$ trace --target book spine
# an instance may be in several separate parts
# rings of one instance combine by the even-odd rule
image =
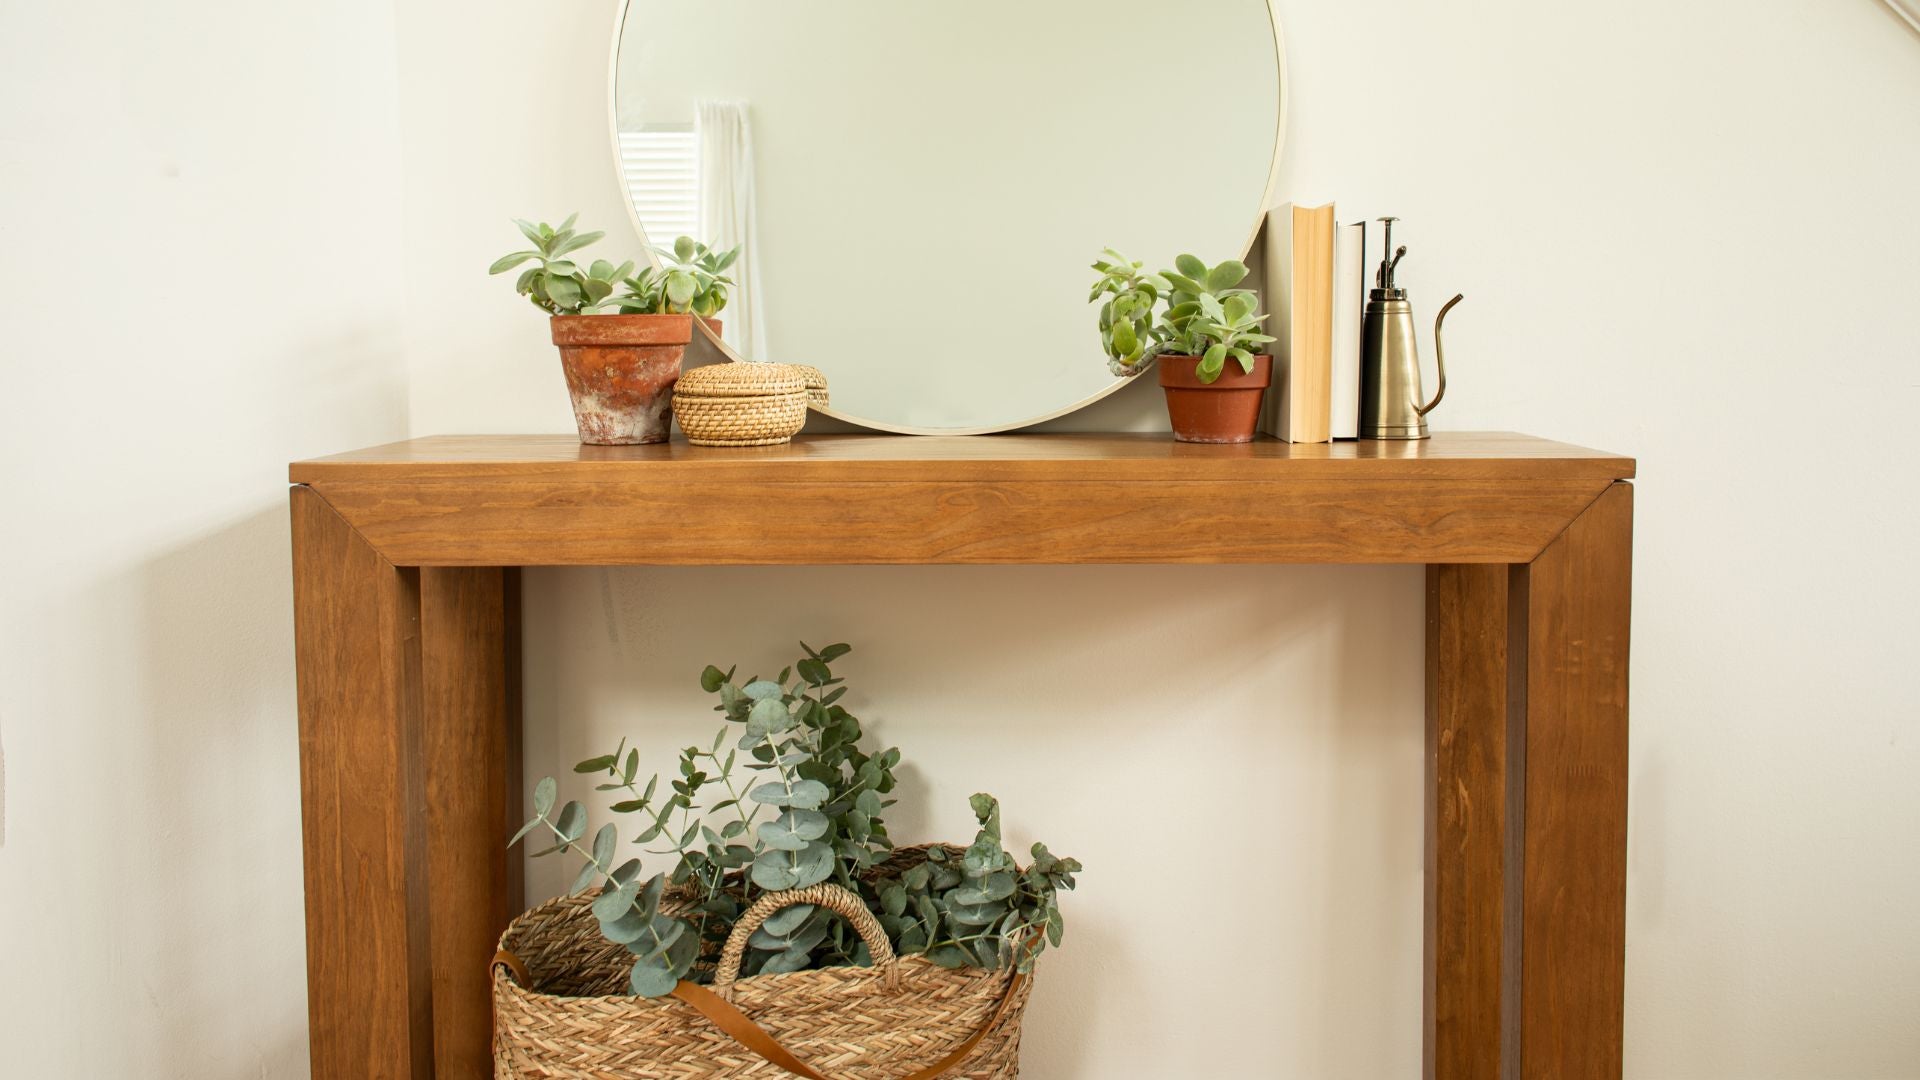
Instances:
[[[1364,221],[1336,225],[1332,335],[1330,436],[1335,439],[1357,438],[1359,418],[1361,337],[1366,283],[1366,227]]]
[[[1283,438],[1300,443],[1326,442],[1330,440],[1333,290],[1334,205],[1311,208],[1294,208],[1292,265],[1293,269],[1289,359],[1285,391],[1287,398],[1287,431]]]

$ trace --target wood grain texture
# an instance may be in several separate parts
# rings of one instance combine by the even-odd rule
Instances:
[[[1502,1075],[1503,956],[1508,828],[1509,567],[1497,565],[1436,565],[1427,573],[1426,880],[1425,908],[1423,1074],[1430,1080],[1498,1080]]]
[[[1516,436],[1438,437],[1430,443],[1344,443],[1303,446],[1268,441],[1240,446],[1193,446],[1151,436],[1035,436],[959,439],[828,436],[779,447],[720,450],[682,445],[610,448],[528,437],[422,440],[294,466],[290,475],[313,486],[391,560],[404,565],[755,565],[980,563],[1527,562],[1612,480],[1632,472],[1631,460]],[[741,527],[775,506],[800,527],[770,530]]]
[[[1165,434],[1073,434],[903,438],[886,435],[802,436],[785,445],[749,448],[702,448],[682,442],[632,447],[585,446],[572,435],[466,435],[425,437],[291,464],[290,482],[315,485],[347,480],[400,483],[433,478],[570,477],[577,480],[754,480],[775,471],[789,479],[820,481],[1110,479],[1150,480],[1329,479],[1627,479],[1635,473],[1631,458],[1519,434],[1442,432],[1425,441],[1345,441],[1323,444],[1291,444],[1267,438],[1234,447],[1175,443]]]
[[[522,824],[517,646],[517,572],[496,568],[431,568],[420,571],[423,744],[427,819],[435,1063],[439,1077],[484,1077],[491,1073],[491,995],[487,964],[509,919],[524,908],[522,858],[504,842]]]
[[[291,504],[311,1060],[314,1077],[428,1078],[432,1075],[430,952],[424,862],[407,856],[423,842],[424,816],[420,793],[418,700],[421,679],[417,572],[398,568],[383,558],[313,491],[294,487]]]
[[[1629,484],[1613,485],[1530,565],[1515,573],[1516,604],[1524,613],[1523,655],[1511,658],[1525,672],[1524,693],[1509,705],[1524,717],[1525,744],[1517,768],[1524,810],[1516,888],[1520,915],[1517,995],[1509,1005],[1522,1080],[1617,1080],[1621,1076],[1624,995],[1628,734],[1628,678],[1633,490]]]

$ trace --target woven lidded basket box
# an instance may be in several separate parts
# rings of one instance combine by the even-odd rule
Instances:
[[[808,365],[792,365],[802,374],[810,406],[824,408],[831,404],[826,376],[819,368]]]
[[[690,443],[708,446],[756,446],[786,442],[804,426],[809,401],[806,375],[795,365],[743,362],[708,365],[681,373],[673,395],[673,411]]]
[[[1032,981],[1008,969],[942,968],[919,956],[895,958],[885,932],[857,896],[834,885],[763,895],[735,926],[718,958],[710,988],[683,982],[672,998],[632,997],[627,984],[634,956],[602,935],[588,894],[564,897],[541,904],[513,921],[503,936],[493,973],[495,1076],[515,1080],[623,1080],[627,1078],[788,1080],[795,1075],[834,1080],[902,1080],[937,1077],[955,1080],[1017,1080],[1022,1015]],[[796,902],[818,904],[841,914],[866,941],[876,963],[870,968],[843,967],[736,978],[748,938],[767,916]],[[685,915],[694,904],[668,898],[662,910]]]

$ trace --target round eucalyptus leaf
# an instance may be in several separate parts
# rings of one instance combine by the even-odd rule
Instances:
[[[925,954],[928,960],[943,968],[957,968],[967,966],[970,962],[970,957],[960,946],[950,944],[938,946],[929,950]]]
[[[596,898],[591,906],[592,912],[603,925],[619,918],[633,907],[634,902],[639,893],[640,887],[637,882],[629,881],[614,889],[604,891]]]
[[[795,854],[794,872],[797,880],[795,887],[804,887],[819,883],[831,876],[834,862],[832,846],[820,841],[811,841],[805,850]]]
[[[562,809],[556,822],[556,831],[562,839],[569,842],[578,840],[584,835],[588,822],[584,806],[577,801],[570,801]]]
[[[803,970],[809,966],[812,957],[804,950],[781,950],[772,953],[760,969],[762,974],[788,973]]]
[[[792,832],[789,826],[781,821],[764,822],[758,827],[756,835],[762,844],[771,849],[786,852],[796,852],[804,850],[809,844],[809,840]]]
[[[784,691],[778,683],[766,680],[756,680],[746,685],[741,691],[749,699],[760,700],[777,699],[783,696]]]
[[[657,911],[666,886],[666,880],[664,875],[655,874],[640,891],[636,903],[637,909],[652,917]]]
[[[820,839],[826,835],[831,825],[830,818],[816,810],[797,808],[789,808],[781,814],[779,820],[784,824],[796,835],[807,840]]]
[[[612,862],[618,840],[618,831],[615,825],[609,823],[602,826],[595,835],[592,847],[594,861],[603,866]]]
[[[763,852],[755,858],[750,873],[753,884],[770,891],[779,891],[795,887],[799,878],[792,861],[791,853],[777,850]]]
[[[537,783],[534,794],[533,807],[536,815],[543,816],[551,811],[557,797],[557,781],[552,777],[544,777]]]
[[[630,945],[646,936],[650,921],[635,911],[630,909],[616,920],[600,922],[600,927],[603,935],[612,942],[623,945]]]
[[[830,794],[828,788],[818,780],[806,779],[795,782],[792,786],[792,792],[787,805],[802,809],[817,809],[826,802]]]
[[[966,926],[976,927],[989,926],[1005,914],[1004,907],[987,904],[973,904],[950,899],[947,910],[948,917],[954,922]]]
[[[654,963],[671,957],[671,951],[680,938],[687,933],[686,924],[677,919],[655,915],[642,921],[651,932],[643,935],[636,941],[633,949],[641,958],[641,963]]]
[[[630,985],[634,995],[651,998],[664,997],[670,995],[679,982],[677,975],[666,965],[653,965],[640,963],[635,965],[630,976]]]
[[[598,874],[599,868],[594,862],[588,861],[581,868],[569,891],[571,893],[578,893],[584,890],[594,881]]]
[[[790,793],[785,782],[775,781],[756,786],[750,793],[750,797],[753,801],[768,805],[785,807],[790,803]]]
[[[810,918],[816,910],[815,904],[796,904],[776,912],[763,923],[763,928],[773,935],[782,938],[789,936]]]

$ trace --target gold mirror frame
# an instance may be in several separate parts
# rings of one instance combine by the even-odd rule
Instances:
[[[1083,399],[1048,413],[1012,423],[973,428],[923,428],[885,423],[841,413],[829,407],[810,406],[810,411],[865,430],[906,435],[941,436],[973,436],[1020,430],[1079,411],[1111,395],[1142,376],[1115,379],[1113,384]],[[1267,0],[1266,5],[1272,30],[1279,94],[1273,155],[1264,192],[1240,256],[1243,261],[1250,258],[1264,226],[1267,210],[1273,205],[1285,143],[1290,95],[1284,36],[1276,0]],[[626,193],[626,179],[620,168],[620,154],[617,86],[620,49],[631,0],[620,0],[616,7],[608,64],[607,105],[610,157],[622,190],[622,201],[648,261],[656,266],[660,264],[632,199]],[[741,357],[698,316],[694,321],[711,346],[731,362],[750,362]],[[1089,333],[1095,328],[1090,318]]]

